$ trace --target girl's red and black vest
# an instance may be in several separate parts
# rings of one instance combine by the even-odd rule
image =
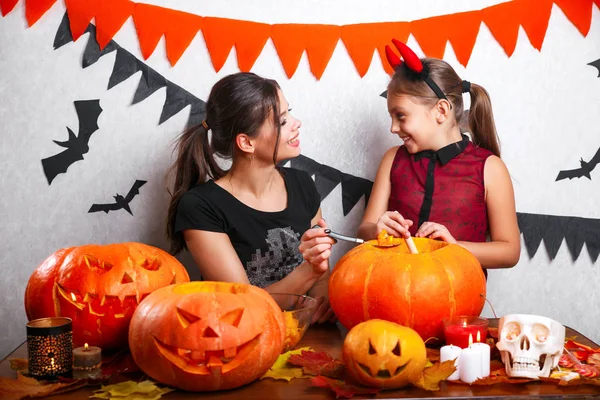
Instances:
[[[485,242],[488,234],[488,221],[485,201],[484,166],[487,159],[492,153],[488,150],[475,146],[465,134],[463,140],[449,145],[437,151],[422,151],[413,155],[409,154],[404,146],[399,147],[392,164],[390,173],[391,193],[388,204],[388,211],[397,211],[406,219],[412,220],[413,224],[409,230],[413,236],[423,222],[430,221],[444,225],[457,241]]]

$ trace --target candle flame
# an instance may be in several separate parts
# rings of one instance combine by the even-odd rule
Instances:
[[[84,351],[88,351],[89,349],[89,347],[87,343],[85,343],[84,346]]]
[[[51,358],[51,366],[54,367],[54,358]]]
[[[468,344],[470,347],[473,343],[473,336],[471,332],[469,335],[469,340]]]
[[[463,321],[463,327],[466,327],[467,326],[467,322],[465,321]]]
[[[76,301],[76,295],[75,297],[74,293],[70,293],[71,297],[74,302]]]
[[[481,340],[480,331],[477,331],[477,335],[476,340],[477,342],[481,342]]]

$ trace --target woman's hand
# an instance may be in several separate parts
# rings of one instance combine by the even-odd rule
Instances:
[[[319,228],[311,228],[306,231],[301,238],[301,242],[299,246],[299,250],[303,256],[304,260],[310,263],[315,273],[323,273],[328,271],[329,265],[328,260],[331,255],[331,246],[335,243],[335,239],[331,238],[324,232],[327,225],[321,217],[318,222]]]
[[[446,242],[453,244],[457,244],[457,240],[453,237],[445,226],[434,222],[426,221],[419,228],[414,237],[428,237],[431,239],[440,239]]]
[[[377,235],[378,234],[385,229],[389,235],[396,237],[410,238],[410,233],[408,229],[413,225],[413,221],[404,218],[401,214],[396,211],[387,211],[379,218],[376,224]]]

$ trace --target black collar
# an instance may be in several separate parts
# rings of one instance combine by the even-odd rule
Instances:
[[[458,142],[452,143],[436,151],[428,150],[424,150],[414,154],[415,162],[425,157],[431,159],[437,158],[443,166],[444,165],[463,152],[467,146],[469,142],[468,136],[462,134],[462,140]]]

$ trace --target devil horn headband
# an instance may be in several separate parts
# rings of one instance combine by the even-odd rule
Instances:
[[[432,89],[438,98],[448,100],[446,96],[437,84],[430,78],[428,71],[424,68],[423,64],[417,55],[404,43],[396,39],[392,39],[392,42],[399,51],[404,63],[399,58],[387,44],[385,49],[387,60],[394,70],[403,64],[405,64],[407,68],[417,74],[418,77],[426,82],[428,86]]]

